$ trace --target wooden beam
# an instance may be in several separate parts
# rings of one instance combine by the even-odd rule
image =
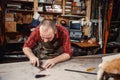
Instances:
[[[63,5],[62,3],[63,8],[62,6],[63,11],[62,9],[62,15],[65,15],[65,4],[66,0],[62,0]]]
[[[38,0],[34,0],[34,13],[37,12],[38,12]]]
[[[86,0],[86,21],[90,21],[91,9],[91,0]]]

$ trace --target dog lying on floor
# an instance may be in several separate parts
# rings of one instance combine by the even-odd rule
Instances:
[[[119,80],[120,80],[120,54],[111,56],[105,57],[103,57],[103,62],[99,65],[99,69],[97,75],[97,80],[108,80],[109,79],[108,75],[107,78],[104,79],[105,75],[104,76],[105,73],[110,74],[114,74],[116,76],[117,74],[118,77],[115,77],[114,80]],[[119,77],[119,79],[117,78]],[[113,76],[112,75],[112,77],[113,77]]]

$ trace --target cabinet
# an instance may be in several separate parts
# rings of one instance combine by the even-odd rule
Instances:
[[[69,20],[80,20],[81,18],[85,18],[86,21],[90,21],[91,9],[91,0],[63,0],[62,3],[63,8],[62,6],[63,11],[61,16],[59,20],[59,22],[62,20],[66,21],[67,25],[69,25]]]
[[[30,29],[36,26],[31,26],[31,23],[33,19],[34,12],[36,12],[40,13],[40,15],[44,16],[46,18],[50,18],[54,19],[57,16],[62,14],[62,0],[57,2],[57,0],[8,0],[7,2],[3,4],[5,9],[4,10],[5,14],[4,12],[4,18],[5,19],[1,18],[4,25],[0,29],[5,34],[5,38],[4,42],[5,40],[4,50],[5,54],[11,54],[9,53],[15,54],[15,53],[19,54],[17,53],[22,53],[22,48],[24,43],[31,32]],[[2,0],[3,2],[5,1],[3,0]],[[2,17],[1,15],[0,17]],[[1,33],[0,35],[2,35]]]
[[[86,16],[86,0],[63,0],[63,12],[62,16],[67,17],[74,17],[81,18]]]
[[[29,24],[32,22],[33,18],[34,11],[35,12],[41,13],[39,14],[46,18],[50,18],[54,19],[54,17],[56,17],[58,15],[62,14],[62,5],[61,7],[62,0],[58,3],[57,0],[34,0],[34,2],[30,0],[10,0],[12,1],[8,1],[7,5],[6,3],[6,8],[5,23],[5,29],[6,33],[10,34],[8,35],[12,34],[17,33],[17,36],[20,32],[20,35],[16,37],[19,37],[21,34],[24,35],[24,32],[26,36],[27,33],[26,32],[29,32],[28,28],[27,30],[26,27],[27,25],[28,27],[32,25]],[[9,40],[8,42],[10,42]],[[12,32],[14,33],[11,33]]]

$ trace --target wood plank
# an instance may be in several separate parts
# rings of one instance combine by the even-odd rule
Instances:
[[[34,0],[34,13],[37,12],[38,12],[38,0]]]
[[[96,43],[92,44],[87,42],[71,42],[71,44],[74,44],[82,48],[88,48],[93,47],[97,47],[100,46]]]
[[[91,0],[86,0],[86,21],[90,21],[90,17],[91,13],[90,15],[91,11]]]

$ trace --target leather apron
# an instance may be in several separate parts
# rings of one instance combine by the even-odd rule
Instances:
[[[33,54],[34,52],[39,59],[48,57],[50,55],[58,55],[63,53],[62,45],[60,44],[58,40],[55,40],[51,42],[43,42],[43,40],[40,44],[39,42],[38,46],[34,49]]]

